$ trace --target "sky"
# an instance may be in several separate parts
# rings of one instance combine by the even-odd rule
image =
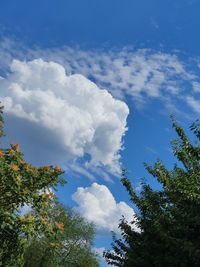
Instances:
[[[174,160],[170,147],[170,141],[176,136],[171,126],[170,115],[173,114],[186,131],[191,123],[200,116],[200,39],[199,34],[200,22],[199,15],[200,3],[196,0],[168,0],[164,1],[152,0],[56,0],[20,0],[1,0],[0,7],[0,99],[4,106],[4,112],[6,136],[3,140],[3,146],[13,143],[19,143],[26,159],[37,166],[47,164],[60,165],[65,170],[66,186],[57,188],[60,201],[78,211],[89,221],[95,223],[97,232],[93,248],[99,253],[110,248],[111,238],[110,230],[119,234],[118,223],[122,215],[130,222],[136,208],[130,203],[128,194],[120,183],[120,169],[125,168],[134,188],[139,192],[141,179],[145,178],[154,188],[160,187],[145,171],[143,162],[153,164],[159,157],[168,168],[172,168]],[[101,266],[106,266],[102,259]]]

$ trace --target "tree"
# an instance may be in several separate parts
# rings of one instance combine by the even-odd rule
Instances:
[[[22,266],[24,251],[29,239],[35,236],[39,236],[43,234],[48,235],[54,235],[58,228],[56,224],[51,222],[49,215],[52,205],[55,201],[53,193],[49,191],[49,188],[54,188],[57,184],[65,182],[60,176],[63,172],[59,167],[47,166],[39,167],[37,168],[26,162],[23,158],[23,154],[20,152],[18,144],[12,144],[9,148],[0,150],[0,240],[1,244],[0,249],[0,266],[13,266]],[[25,215],[20,214],[21,207],[28,205],[31,210],[31,212]],[[3,128],[2,107],[0,112],[0,135],[3,136]]]
[[[54,207],[51,213],[51,219],[55,225],[59,221],[57,225],[63,231],[58,231],[56,236],[52,236],[46,237],[46,236],[34,238],[31,242],[25,253],[24,267],[62,267],[66,266],[73,267],[99,267],[96,257],[91,248],[94,235],[94,229],[93,225],[87,222],[79,215],[75,213],[71,210],[67,210],[59,204],[54,206]]]
[[[159,159],[154,166],[149,166],[145,164],[147,170],[162,186],[162,190],[154,190],[148,183],[143,183],[142,191],[139,195],[134,191],[127,177],[125,172],[123,172],[122,183],[126,188],[131,198],[131,200],[138,209],[137,217],[133,219],[132,224],[128,224],[123,218],[119,225],[122,235],[121,239],[114,238],[113,244],[113,251],[108,251],[104,253],[107,262],[111,265],[129,267],[187,267],[195,267],[200,266],[200,163],[200,148],[199,144],[200,138],[200,119],[191,125],[190,129],[195,134],[196,138],[195,142],[191,142],[181,127],[173,120],[173,125],[178,135],[178,139],[172,142],[173,153],[178,161],[170,172]],[[140,228],[140,232],[134,230],[134,222]]]

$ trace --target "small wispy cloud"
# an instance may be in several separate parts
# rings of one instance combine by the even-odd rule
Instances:
[[[191,96],[187,96],[186,99],[187,104],[199,115],[200,115],[200,98],[198,99],[195,98]]]
[[[155,18],[152,17],[150,20],[151,24],[155,30],[158,30],[160,28],[158,23]]]
[[[158,156],[159,154],[154,148],[147,146],[146,145],[145,149],[152,154]]]
[[[192,83],[193,89],[193,91],[197,93],[200,93],[200,82],[194,82]]]

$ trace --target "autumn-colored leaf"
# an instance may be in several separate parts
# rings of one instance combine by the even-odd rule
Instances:
[[[11,144],[11,147],[14,151],[19,152],[19,144]]]
[[[55,222],[55,225],[56,229],[61,230],[65,229],[64,228],[64,224],[61,222]]]
[[[11,164],[10,166],[11,170],[15,171],[19,171],[20,170],[19,166],[18,166],[15,164]]]

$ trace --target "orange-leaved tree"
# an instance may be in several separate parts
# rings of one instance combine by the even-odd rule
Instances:
[[[63,184],[64,180],[60,176],[63,172],[61,168],[52,166],[34,167],[25,161],[21,152],[18,144],[12,144],[8,149],[0,149],[0,239],[1,243],[0,248],[0,266],[22,266],[23,262],[23,254],[29,239],[35,237],[35,236],[52,235],[58,230],[59,222],[53,223],[49,214],[56,200],[55,196],[52,192],[51,188],[55,188],[59,184]],[[2,108],[0,108],[0,135],[3,136],[3,127]],[[23,207],[28,207],[29,211],[28,213],[21,212]]]

